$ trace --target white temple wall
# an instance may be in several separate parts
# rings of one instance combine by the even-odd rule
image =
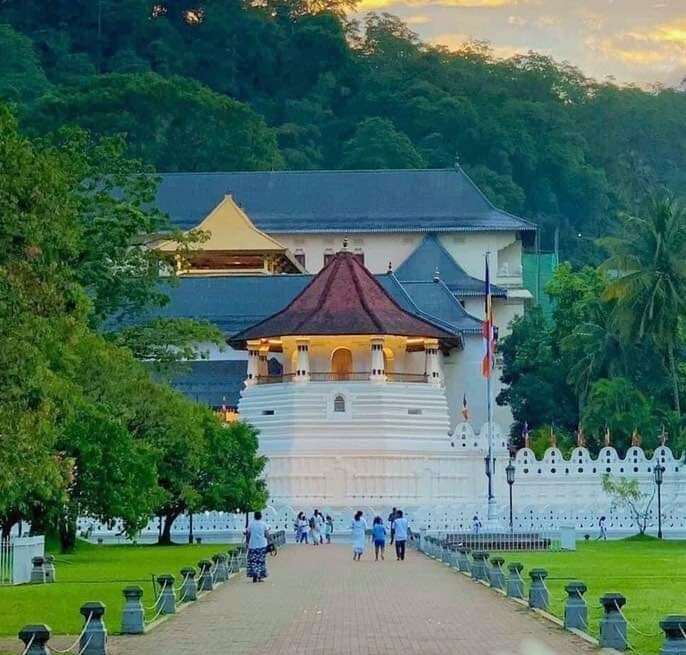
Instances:
[[[341,249],[344,238],[348,237],[348,249],[352,252],[360,251],[364,255],[364,264],[373,273],[386,273],[390,261],[394,270],[418,247],[424,237],[424,233],[396,233],[384,234],[378,233],[348,234],[288,234],[276,233],[271,235],[294,253],[305,252],[305,269],[311,273],[317,273],[324,267],[324,254],[333,254]]]
[[[487,422],[487,404],[486,381],[481,372],[484,349],[483,338],[480,334],[465,334],[464,339],[464,349],[460,351],[456,349],[451,350],[449,356],[442,356],[442,363],[450,421],[450,431],[454,430],[456,425],[463,420],[462,413],[463,399],[466,395],[471,420],[476,426]],[[513,420],[511,409],[507,406],[499,406],[494,401],[494,420],[508,432]],[[504,385],[501,383],[502,367],[497,363],[492,378],[494,400]]]

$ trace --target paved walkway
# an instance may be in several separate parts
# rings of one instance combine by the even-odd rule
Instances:
[[[146,635],[139,637],[113,637],[110,642],[112,655],[206,655],[224,653],[235,655],[344,655],[468,655],[520,653],[524,642],[535,640],[559,655],[579,655],[594,649],[585,642],[565,632],[513,602],[414,551],[409,551],[405,563],[389,558],[384,562],[375,563],[369,549],[361,563],[353,563],[350,546],[332,545],[315,548],[310,546],[289,546],[281,550],[277,558],[269,558],[270,576],[263,584],[254,584],[244,577],[236,578]],[[527,646],[526,655],[534,652]]]

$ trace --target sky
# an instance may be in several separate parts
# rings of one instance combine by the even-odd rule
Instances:
[[[586,74],[600,80],[611,77],[620,83],[633,83],[643,86],[659,83],[678,86],[686,76],[686,0],[360,0],[359,11],[385,11],[400,17],[425,41],[454,48],[469,40],[489,41],[496,56],[506,57],[533,50],[576,65]]]

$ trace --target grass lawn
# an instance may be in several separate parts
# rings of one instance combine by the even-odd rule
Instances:
[[[542,553],[505,553],[506,564],[512,561],[520,561],[526,567],[522,575],[529,585],[528,569],[543,568],[550,574],[545,583],[550,592],[550,608],[552,613],[561,618],[566,594],[564,587],[569,580],[582,580],[589,589],[585,595],[589,610],[590,633],[597,638],[599,633],[599,621],[603,613],[598,600],[604,593],[614,591],[622,593],[628,600],[622,611],[634,628],[629,627],[628,640],[634,650],[641,655],[658,653],[664,636],[657,623],[669,614],[686,614],[686,541],[658,541],[654,539],[635,537],[627,540],[602,542],[578,542],[576,552]]]
[[[175,586],[181,583],[180,568],[191,565],[197,570],[197,562],[219,552],[226,552],[228,547],[222,544],[157,546],[145,545],[94,545],[80,541],[74,554],[62,555],[48,543],[48,550],[56,555],[56,576],[57,582],[53,584],[0,587],[0,635],[15,635],[25,625],[31,623],[47,623],[55,634],[79,634],[84,621],[79,612],[80,605],[88,601],[102,601],[107,606],[105,620],[110,632],[119,631],[124,600],[121,589],[130,585],[139,585],[144,589],[143,604],[149,606],[154,604],[152,574],[172,573],[176,578]],[[152,618],[155,612],[148,612],[148,618]]]

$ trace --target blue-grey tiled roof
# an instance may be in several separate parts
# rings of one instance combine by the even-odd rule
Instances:
[[[171,386],[196,402],[220,409],[225,404],[227,408],[237,408],[241,393],[247,374],[247,360],[209,361],[201,360],[182,364],[178,373],[171,373]],[[277,360],[272,358],[269,362],[270,373],[275,374],[281,373],[281,367]]]
[[[242,276],[186,277],[179,278],[178,285],[164,289],[169,297],[169,303],[163,307],[153,309],[131,322],[142,322],[155,317],[176,318],[191,318],[208,321],[218,326],[227,337],[238,333],[285,308],[304,288],[312,279],[313,275],[273,275],[269,276]],[[441,309],[436,305],[437,298],[433,282],[409,284],[399,281],[395,275],[381,274],[374,277],[401,308],[453,333],[458,333],[470,327],[470,320],[461,322],[460,310],[464,312],[456,299],[446,290],[449,296],[443,296],[446,307]],[[431,303],[424,297],[430,294],[436,299]]]
[[[245,211],[258,228],[270,234],[285,233],[420,232],[467,231],[514,231],[535,229],[531,223],[495,208],[478,189],[467,175],[459,169],[434,170],[314,171],[179,173],[162,174],[157,199],[158,207],[169,214],[174,224],[183,229],[195,227],[229,193]]]
[[[395,271],[396,276],[403,282],[408,281],[424,281],[431,280],[437,270],[440,278],[452,292],[460,298],[470,296],[484,296],[485,288],[484,281],[468,275],[460,266],[440,242],[436,234],[428,234],[417,248]],[[506,290],[491,284],[491,293],[497,297],[506,297]]]
[[[467,333],[481,332],[482,322],[474,316],[468,314],[445,283],[440,280],[436,281],[424,281],[398,282],[407,293],[420,312],[450,326],[456,331]]]

